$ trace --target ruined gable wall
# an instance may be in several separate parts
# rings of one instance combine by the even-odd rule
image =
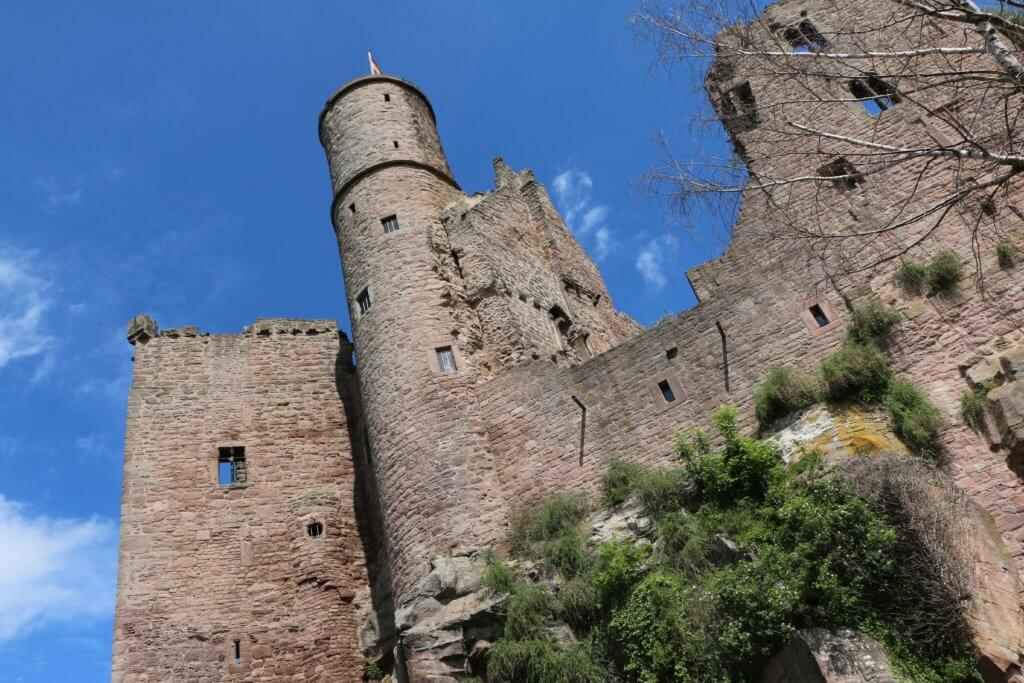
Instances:
[[[113,669],[114,681],[276,681],[300,677],[306,680],[361,681],[362,657],[358,648],[355,594],[368,586],[361,524],[363,463],[355,461],[352,442],[351,348],[332,321],[263,320],[239,335],[199,336],[195,330],[173,331],[136,344],[133,383],[129,395]],[[217,483],[217,453],[221,446],[245,446],[246,485],[222,488]],[[323,523],[323,535],[309,538],[304,525],[313,520]],[[234,640],[240,640],[242,663],[234,665]]]

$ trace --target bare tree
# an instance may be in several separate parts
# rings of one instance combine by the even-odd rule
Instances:
[[[745,224],[755,225],[759,236],[811,244],[843,273],[856,272],[902,256],[952,224],[968,232],[977,258],[984,243],[1002,242],[1009,223],[1024,221],[1018,201],[1024,198],[1024,151],[1021,138],[1024,109],[1024,33],[1014,14],[1024,2],[1007,0],[997,8],[983,9],[970,0],[830,0],[801,4],[784,1],[762,9],[740,0],[687,0],[670,10],[646,3],[634,19],[642,36],[653,43],[663,64],[691,68],[707,90],[712,107],[698,117],[700,125],[720,120],[730,135],[734,154],[675,157],[649,175],[650,186],[685,212],[715,216],[730,227],[742,200]]]

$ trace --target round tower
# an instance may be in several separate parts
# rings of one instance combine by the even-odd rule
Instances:
[[[502,536],[505,516],[498,490],[492,484],[494,470],[476,400],[477,373],[472,357],[460,345],[462,334],[439,270],[451,253],[441,221],[443,209],[464,196],[452,176],[439,138],[432,107],[420,90],[400,78],[379,75],[354,79],[330,96],[319,119],[319,134],[327,156],[333,187],[332,218],[341,256],[372,464],[380,493],[393,584],[399,594],[427,573],[430,554],[443,554],[452,548],[490,544]]]

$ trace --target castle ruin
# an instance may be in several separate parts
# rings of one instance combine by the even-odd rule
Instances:
[[[764,239],[765,194],[748,192],[727,253],[687,273],[700,305],[645,330],[615,308],[598,270],[567,228],[531,171],[515,171],[496,158],[494,190],[466,197],[447,163],[429,100],[415,85],[395,76],[375,75],[352,80],[329,97],[318,122],[333,189],[331,213],[342,262],[353,341],[333,321],[261,319],[238,334],[210,334],[191,328],[161,330],[146,315],[133,318],[134,378],[129,395],[113,669],[115,681],[361,681],[365,664],[359,635],[368,614],[376,614],[378,637],[392,637],[394,605],[429,571],[430,557],[468,548],[502,547],[510,512],[560,490],[594,491],[610,456],[621,456],[651,464],[668,461],[676,432],[704,424],[717,405],[733,403],[752,427],[754,391],[767,369],[783,364],[808,366],[838,348],[850,307],[873,292],[903,313],[905,331],[891,349],[894,365],[953,417],[962,393],[985,367],[1005,374],[1003,422],[984,435],[951,418],[942,432],[945,471],[989,514],[1005,545],[1005,582],[992,581],[1001,602],[1020,608],[1019,571],[1024,568],[1024,385],[1023,281],[1018,271],[1000,269],[993,258],[978,264],[985,281],[964,282],[954,299],[909,297],[892,283],[897,261],[885,257],[909,245],[924,255],[948,248],[969,257],[970,221],[954,215],[926,236],[912,230],[880,241],[852,236],[831,242]],[[735,64],[713,70],[707,88],[741,156],[775,143],[762,137],[756,117],[779,116],[767,78]],[[790,212],[818,226],[825,205],[831,229],[853,233],[872,218],[865,201],[906,178],[895,168],[851,185],[788,199]],[[872,23],[885,1],[785,0],[767,10],[783,26],[811,20],[822,35],[839,22]],[[881,124],[854,103],[835,102],[820,115],[855,135],[884,124],[909,143],[942,127],[910,103],[888,110]],[[839,143],[776,157],[780,168],[751,168],[763,176],[811,163],[810,174],[845,154]],[[1024,191],[1018,188],[995,209],[1007,237],[1024,246]],[[1021,635],[992,645],[992,656],[1004,672],[1020,664]],[[951,181],[937,173],[915,195],[922,204]],[[442,680],[417,671],[413,664],[410,680]]]

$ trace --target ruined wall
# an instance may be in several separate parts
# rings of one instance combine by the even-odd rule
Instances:
[[[669,463],[674,432],[701,425],[707,428],[711,412],[724,402],[740,407],[746,427],[754,428],[752,401],[758,383],[770,367],[787,364],[810,370],[842,341],[848,308],[873,292],[903,313],[904,321],[891,349],[895,370],[925,390],[946,415],[942,463],[961,487],[991,514],[1019,568],[1024,569],[1024,484],[1006,462],[1010,444],[993,443],[961,423],[959,397],[969,386],[962,372],[984,356],[993,354],[992,343],[1024,325],[1020,269],[1001,270],[996,263],[995,241],[1024,246],[1024,191],[1018,187],[999,197],[982,230],[977,231],[978,206],[963,205],[932,231],[932,222],[883,233],[873,232],[891,220],[889,197],[913,197],[905,211],[921,210],[949,196],[955,173],[969,174],[969,166],[918,175],[920,164],[906,163],[868,176],[858,187],[842,193],[828,180],[809,190],[794,185],[770,194],[747,191],[729,250],[688,274],[702,303],[578,367],[558,369],[542,361],[504,373],[480,388],[481,406],[496,461],[503,465],[503,479],[510,509],[569,487],[594,491],[609,457],[620,456],[650,463]],[[849,150],[817,142],[780,151],[780,129],[789,105],[775,105],[789,74],[743,73],[742,64],[730,64],[709,84],[715,99],[719,84],[750,83],[763,123],[751,129],[733,130],[738,148],[760,166],[751,169],[771,178],[815,174],[820,165]],[[874,119],[848,93],[817,92],[808,105],[815,121],[869,139],[883,131],[906,140],[909,147],[935,133],[923,103],[903,102]],[[782,2],[768,10],[771,26],[809,15],[824,33],[831,25],[854,31],[900,26],[891,15],[901,10],[892,2]],[[958,292],[951,297],[907,295],[892,283],[902,253],[926,261],[941,248],[958,252],[966,270]],[[934,31],[944,44],[969,44],[979,38],[963,27],[937,26],[930,19],[920,31]],[[908,40],[884,29],[876,41],[898,49]],[[832,323],[820,328],[808,312],[812,304],[823,308]],[[668,381],[677,400],[666,404],[658,382]],[[986,101],[959,102],[985,116]],[[780,232],[778,206],[786,211]]]
[[[350,441],[353,424],[351,348],[333,321],[261,320],[238,335],[201,335],[194,328],[155,335],[155,326],[135,337],[134,377],[128,405],[113,669],[114,681],[361,681],[362,659],[358,646],[355,595],[368,585],[361,528],[366,529],[361,491],[363,473]],[[218,483],[218,451],[222,447],[245,447],[245,482],[227,486]],[[311,538],[306,527],[316,521],[322,525],[320,535]]]

